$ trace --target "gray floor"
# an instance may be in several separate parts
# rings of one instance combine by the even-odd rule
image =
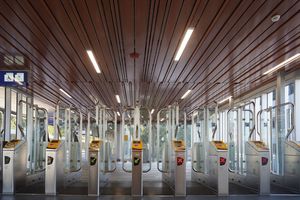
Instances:
[[[159,199],[166,200],[170,199],[174,199],[201,200],[284,200],[300,200],[300,196],[268,196],[246,195],[233,196],[223,197],[218,197],[213,195],[209,196],[205,196],[194,195],[188,196],[184,198],[175,198],[172,196],[148,196],[140,198],[133,198],[129,196],[120,195],[110,196],[93,197],[83,196],[73,196],[69,195],[63,196],[57,196],[33,195],[24,195],[6,196],[2,195],[4,196],[1,196],[1,200],[91,200],[95,199],[112,200],[129,200],[131,199],[136,200],[141,199],[146,200]]]

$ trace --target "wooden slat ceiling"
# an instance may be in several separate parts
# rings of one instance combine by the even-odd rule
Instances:
[[[105,0],[0,0],[0,53],[2,57],[6,55],[22,55],[28,60],[32,78],[29,89],[36,94],[45,98],[54,103],[60,100],[82,108],[94,106],[97,101],[104,105],[116,109],[126,106],[133,106],[138,99],[143,106],[156,110],[178,101],[180,106],[191,109],[213,101],[218,101],[230,95],[235,98],[274,80],[275,75],[263,76],[263,72],[295,54],[300,52],[300,1],[296,0],[243,0]],[[174,56],[188,27],[194,27],[194,32],[180,60],[175,63]],[[101,69],[101,75],[96,73],[86,53],[88,49],[93,51]],[[288,71],[294,71],[298,66],[298,61],[284,68]],[[73,96],[71,100],[58,91],[60,87]],[[280,21],[274,23],[270,20],[275,13],[281,15]],[[179,99],[188,89],[192,89],[191,94],[184,100]],[[115,98],[116,93],[120,95],[122,103],[118,104]],[[134,59],[129,55],[135,51],[140,56]]]

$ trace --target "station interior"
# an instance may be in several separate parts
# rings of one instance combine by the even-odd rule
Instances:
[[[43,0],[0,0],[0,189],[0,198],[4,200],[27,199],[182,199],[229,199],[292,200],[300,199],[300,0]]]

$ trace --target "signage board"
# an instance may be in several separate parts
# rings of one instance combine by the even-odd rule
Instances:
[[[17,86],[23,86],[23,87],[27,86],[28,82],[28,71],[14,71],[11,70],[7,71],[0,71],[0,86],[12,86],[10,87]]]

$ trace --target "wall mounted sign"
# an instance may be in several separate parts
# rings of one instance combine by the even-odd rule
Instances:
[[[0,86],[12,86],[10,87],[17,86],[26,87],[28,83],[28,71],[0,71]]]

